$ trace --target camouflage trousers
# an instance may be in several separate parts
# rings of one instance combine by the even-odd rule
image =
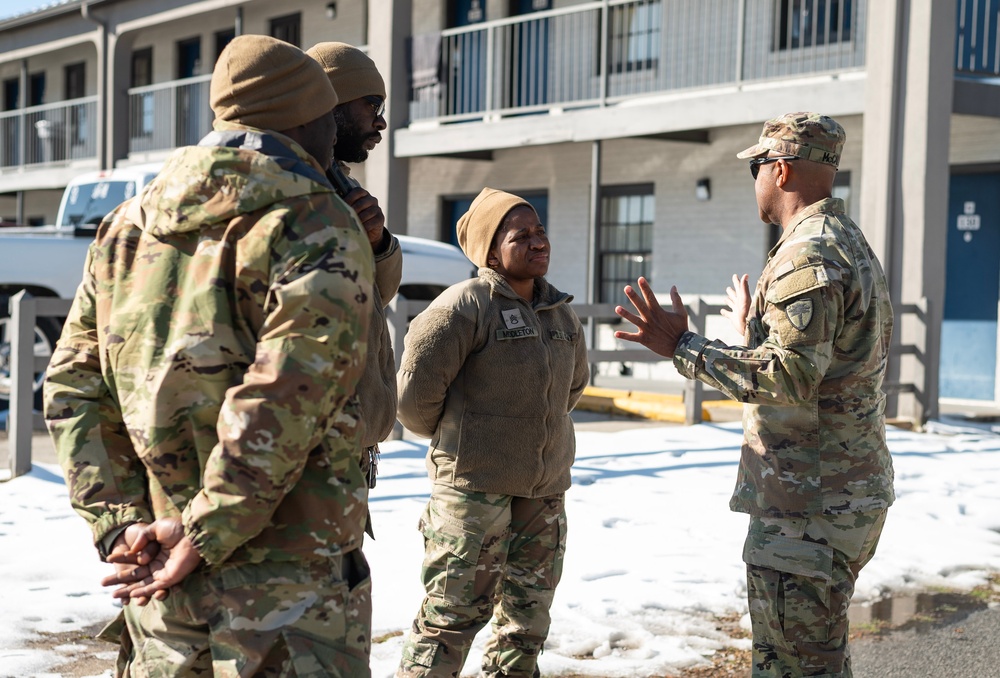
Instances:
[[[299,676],[353,678],[370,676],[371,586],[368,565],[360,549],[319,561],[229,565],[193,572],[162,601],[152,601],[145,606],[125,605],[122,616],[102,633],[101,637],[121,644],[116,676],[131,678],[273,676]]]
[[[426,593],[404,650],[397,676],[402,678],[459,676],[476,633],[493,618],[492,634],[483,654],[482,671],[485,676],[537,676],[537,660],[549,631],[551,602],[562,573],[566,534],[564,494],[535,499],[465,491],[437,484],[419,523],[426,544],[422,575]]]
[[[876,512],[812,517],[799,519],[752,517],[744,549],[744,560],[747,564],[748,599],[753,633],[752,674],[755,678],[796,678],[800,677],[851,678],[847,612],[859,571],[873,557],[885,521],[886,510]]]

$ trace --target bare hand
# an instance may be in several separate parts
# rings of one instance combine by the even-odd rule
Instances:
[[[139,531],[129,551],[123,554],[115,554],[108,557],[109,562],[120,563],[134,557],[138,560],[142,551],[155,542],[159,544],[159,549],[148,563],[140,563],[146,567],[142,572],[131,572],[121,579],[118,574],[105,578],[101,583],[106,586],[123,585],[114,591],[113,596],[126,602],[133,601],[142,606],[152,597],[162,601],[169,593],[169,588],[179,583],[201,563],[202,558],[184,533],[183,526],[178,518],[158,519]],[[141,578],[137,578],[141,574],[146,574]]]
[[[617,305],[615,310],[617,314],[635,325],[639,331],[632,333],[617,330],[613,336],[619,339],[640,343],[656,353],[667,358],[672,358],[680,338],[688,329],[688,315],[681,298],[675,286],[670,290],[673,311],[667,311],[661,307],[647,280],[641,276],[637,282],[643,298],[629,285],[623,289],[638,313],[638,316]]]
[[[751,302],[747,273],[739,277],[734,273],[733,278],[733,286],[726,289],[728,299],[729,309],[722,309],[719,314],[729,319],[733,327],[740,336],[744,336]]]
[[[384,214],[378,203],[377,199],[361,187],[356,187],[343,198],[346,203],[354,209],[365,230],[370,243],[373,248],[379,245],[382,241],[385,222]]]
[[[114,576],[102,580],[102,585],[108,586],[108,579],[114,580],[113,583],[129,583],[139,581],[149,574],[148,564],[154,559],[160,547],[159,542],[150,542],[133,554],[129,553],[142,532],[149,524],[139,522],[130,525],[116,537],[109,554],[108,561],[114,564],[116,572]],[[145,604],[148,600],[136,600],[141,604]]]

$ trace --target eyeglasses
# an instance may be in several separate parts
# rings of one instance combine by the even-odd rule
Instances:
[[[366,95],[368,96],[361,97],[372,107],[375,120],[384,115],[385,109],[385,101],[380,97],[373,95]]]
[[[749,162],[751,174],[755,182],[757,178],[762,165],[774,162],[778,160],[782,160],[791,161],[799,159],[794,156],[776,156],[774,157],[768,157],[751,159]]]

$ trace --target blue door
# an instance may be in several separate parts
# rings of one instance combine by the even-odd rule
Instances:
[[[1000,299],[1000,174],[952,175],[950,184],[945,305],[943,315],[940,369],[940,397],[988,401],[996,401],[998,306]]]
[[[200,121],[205,117],[207,107],[202,94],[203,83],[184,85],[178,88],[177,95],[176,126],[176,138],[178,146],[197,144],[206,131]],[[196,37],[177,42],[177,79],[186,79],[200,74],[201,66],[201,37]]]

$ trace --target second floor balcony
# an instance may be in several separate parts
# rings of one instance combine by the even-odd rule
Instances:
[[[411,121],[456,122],[555,109],[565,110],[611,105],[631,98],[687,90],[744,84],[788,78],[863,70],[865,61],[865,20],[867,0],[613,0],[609,2],[593,2],[450,29],[439,34],[416,36],[413,40]]]
[[[392,93],[391,107],[408,106],[404,125],[397,132],[396,154],[406,156],[469,152],[528,144],[627,136],[657,136],[753,121],[790,106],[830,107],[831,114],[862,113],[868,17],[871,0],[597,0],[411,37],[410,90]],[[131,88],[111,115],[119,119],[98,121],[100,95],[0,113],[0,176],[46,175],[49,168],[100,164],[99,133],[127,129],[127,140],[114,153],[136,160],[158,159],[177,146],[195,143],[211,129],[208,74]],[[994,82],[1000,73],[998,26],[985,2],[958,2],[954,68],[959,81]],[[24,186],[42,185],[33,179]]]
[[[57,103],[37,106],[0,113],[0,171],[4,172],[64,165],[79,161],[92,163],[97,161],[97,97],[87,97]]]

